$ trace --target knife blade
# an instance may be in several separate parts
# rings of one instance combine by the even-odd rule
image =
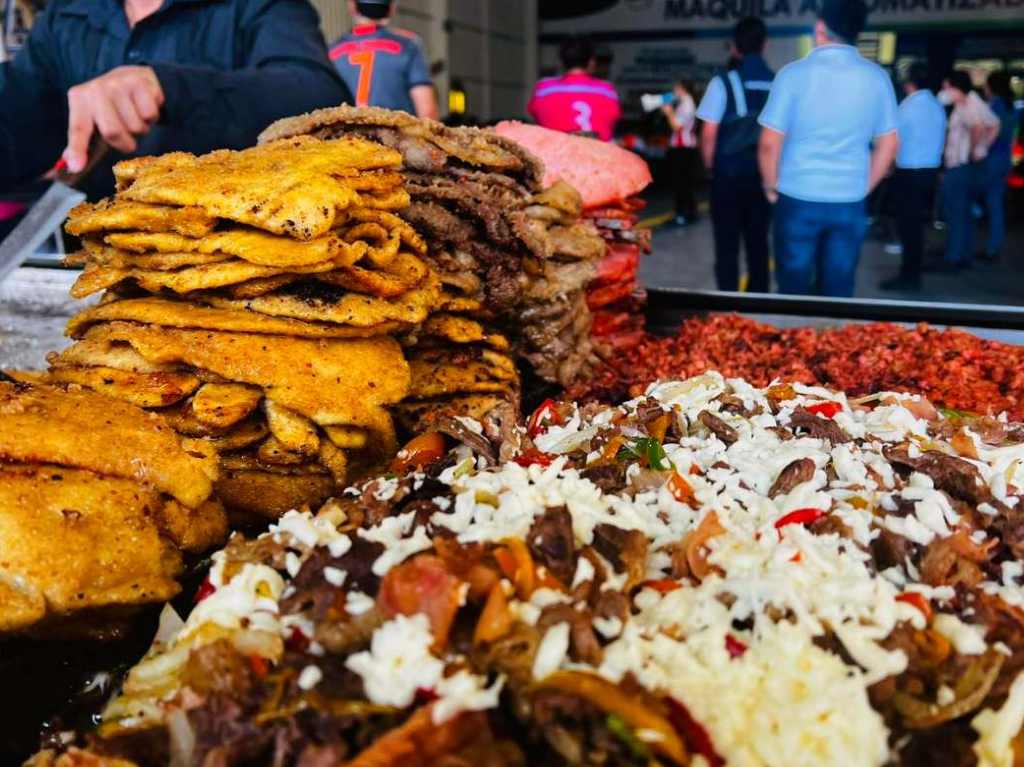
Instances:
[[[89,149],[89,159],[85,168],[77,174],[68,174],[62,158],[53,169],[56,179],[45,193],[29,210],[24,217],[0,244],[0,284],[33,253],[40,245],[56,232],[73,207],[86,200],[86,195],[73,187],[85,179],[109,152],[109,146],[101,139],[97,139]]]
[[[24,217],[0,245],[0,282],[4,281],[10,274],[35,252],[37,248],[55,232],[67,216],[71,209],[86,199],[86,195],[59,181],[55,181],[43,196],[29,210]]]

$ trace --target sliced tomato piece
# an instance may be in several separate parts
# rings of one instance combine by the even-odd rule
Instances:
[[[412,469],[422,469],[444,456],[446,447],[443,435],[437,432],[427,432],[412,439],[399,451],[391,465],[392,471],[397,474],[403,474]]]
[[[748,649],[747,645],[730,634],[726,634],[725,639],[725,646],[731,658],[737,658],[742,656]]]
[[[203,581],[197,590],[194,600],[197,604],[216,592],[216,588],[210,580],[208,576]]]
[[[687,505],[694,509],[699,508],[699,503],[695,496],[694,490],[688,481],[681,475],[674,470],[667,485],[667,486],[674,499],[679,502]]]
[[[902,593],[895,597],[896,601],[900,601],[911,605],[918,609],[924,616],[926,623],[930,623],[933,612],[929,601],[924,595],[919,592],[910,591]]]
[[[377,603],[388,617],[398,614],[411,615],[424,612],[429,618],[436,648],[441,649],[446,645],[450,629],[460,606],[460,593],[463,582],[449,572],[441,558],[431,554],[422,554],[391,569],[384,577],[377,598]]]

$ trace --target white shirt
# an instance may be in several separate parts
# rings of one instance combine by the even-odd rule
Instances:
[[[964,103],[955,107],[949,119],[949,127],[944,156],[946,167],[952,168],[968,164],[973,161],[980,161],[986,157],[991,142],[976,145],[972,147],[971,134],[972,128],[978,125],[1000,126],[1000,121],[988,105],[973,90],[967,97]]]
[[[670,147],[692,148],[697,146],[697,141],[694,129],[696,118],[696,106],[691,96],[687,93],[679,102],[675,108],[675,116],[681,128],[674,130],[671,138]]]

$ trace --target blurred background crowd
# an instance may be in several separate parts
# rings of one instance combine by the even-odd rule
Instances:
[[[1018,304],[1024,296],[1020,279],[1024,170],[1021,125],[1024,65],[1024,10],[1013,3],[817,0],[744,3],[709,0],[519,0],[509,3],[441,0],[3,0],[0,64],[0,234],[12,228],[58,168],[91,171],[85,187],[94,199],[111,190],[110,166],[123,156],[246,146],[275,118],[341,102],[395,108],[457,124],[487,124],[512,117],[617,143],[642,155],[655,172],[644,223],[656,228],[654,253],[640,269],[648,284],[691,288]]]

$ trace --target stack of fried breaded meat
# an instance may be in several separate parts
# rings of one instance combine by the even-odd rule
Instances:
[[[543,167],[539,160],[516,143],[484,129],[448,127],[399,112],[341,106],[279,121],[265,131],[260,141],[269,142],[304,135],[327,139],[342,139],[356,135],[374,139],[401,152],[411,205],[399,214],[424,237],[428,245],[427,258],[443,282],[448,310],[490,325],[508,336],[517,359],[526,363],[526,369],[544,381],[565,385],[587,371],[596,358],[590,342],[590,317],[583,290],[595,272],[595,261],[604,255],[604,245],[591,224],[580,220],[582,205],[579,195],[568,184],[542,189]]]
[[[207,441],[221,457],[216,494],[232,511],[269,516],[324,500],[359,474],[395,454],[396,436],[389,408],[409,394],[410,372],[397,337],[420,325],[439,301],[440,285],[423,258],[426,244],[395,212],[408,204],[396,151],[357,137],[335,142],[300,136],[240,151],[220,151],[199,157],[182,153],[125,161],[114,168],[119,188],[114,198],[74,209],[66,228],[82,239],[82,251],[71,258],[86,267],[72,291],[79,298],[106,289],[100,304],[73,317],[67,332],[78,342],[50,359],[50,380],[81,384],[162,414],[182,434]]]
[[[222,543],[227,536],[224,508],[209,499],[217,469],[216,455],[206,446],[178,435],[163,420],[129,404],[77,387],[52,387],[0,382],[0,633],[25,632],[74,637],[114,634],[137,605],[163,602],[177,594],[183,552],[200,552]]]

